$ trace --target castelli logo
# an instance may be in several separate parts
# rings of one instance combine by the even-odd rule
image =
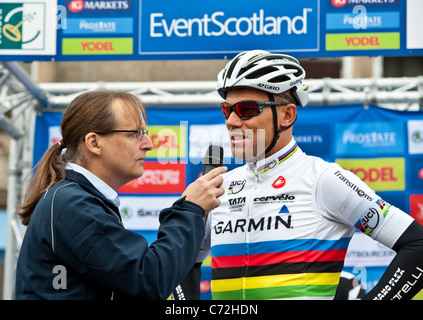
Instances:
[[[76,13],[76,12],[80,12],[84,7],[84,1],[80,0],[74,0],[70,2],[68,6],[70,11]]]
[[[272,183],[272,187],[277,188],[275,189],[283,188],[281,187],[285,186],[286,182],[285,178],[281,176],[280,176]]]
[[[349,0],[332,0],[332,5],[336,7],[342,7],[346,5],[348,1]]]

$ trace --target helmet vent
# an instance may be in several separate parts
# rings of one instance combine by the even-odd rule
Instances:
[[[246,79],[255,79],[259,78],[264,75],[266,75],[272,72],[277,71],[278,71],[278,69],[274,67],[266,67],[251,73],[245,76]]]
[[[240,59],[242,55],[238,56],[235,60],[234,59],[230,65],[228,70],[227,71],[226,76],[227,78],[231,78],[232,74],[232,73],[234,69],[237,64],[237,63]]]
[[[287,76],[285,75],[280,75],[282,76],[278,76],[268,80],[268,82],[273,83],[281,83],[292,80]]]

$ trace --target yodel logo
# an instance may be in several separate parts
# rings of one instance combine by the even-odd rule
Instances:
[[[375,191],[384,191],[405,190],[405,158],[391,158],[351,159],[336,159],[335,162],[339,164],[342,168],[351,172],[364,182],[371,189]],[[341,180],[345,180],[345,183],[354,184],[354,183],[345,178],[341,172],[337,172],[336,174]],[[352,178],[353,181],[359,181]],[[358,188],[355,184],[354,187]]]

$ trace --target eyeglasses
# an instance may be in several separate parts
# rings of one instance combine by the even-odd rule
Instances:
[[[100,134],[104,134],[118,132],[124,132],[135,133],[135,137],[140,140],[144,134],[145,135],[148,136],[149,132],[149,130],[140,129],[138,130],[112,130],[104,132],[99,132]]]
[[[244,100],[243,100],[231,105],[225,102],[222,102],[221,105],[222,112],[225,119],[228,119],[233,110],[242,120],[248,119],[261,113],[264,107],[271,106],[286,105],[290,103],[285,103],[269,101]]]

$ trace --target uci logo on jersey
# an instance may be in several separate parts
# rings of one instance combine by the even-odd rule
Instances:
[[[240,180],[232,181],[229,186],[228,193],[228,195],[236,194],[242,191],[246,183],[246,182],[245,178],[244,180]]]

